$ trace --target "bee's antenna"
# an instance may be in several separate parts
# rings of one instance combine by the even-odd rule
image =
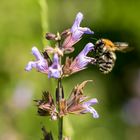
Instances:
[[[95,38],[90,38],[93,40],[97,41],[99,39]]]

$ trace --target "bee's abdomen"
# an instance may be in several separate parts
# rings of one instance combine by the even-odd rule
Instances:
[[[115,63],[116,57],[115,53],[113,52],[105,52],[107,53],[102,53],[102,55],[99,55],[96,59],[99,69],[102,73],[106,74],[112,71],[113,68]]]

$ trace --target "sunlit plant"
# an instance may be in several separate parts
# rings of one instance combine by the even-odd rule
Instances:
[[[34,68],[39,72],[45,74],[49,79],[53,78],[57,80],[57,86],[55,94],[55,98],[54,100],[51,92],[47,91],[43,91],[42,99],[38,100],[35,100],[37,107],[39,116],[46,116],[50,117],[52,121],[58,121],[58,140],[62,140],[62,139],[66,140],[71,139],[63,136],[63,117],[70,114],[74,114],[79,115],[89,113],[91,113],[93,118],[99,118],[99,116],[95,109],[92,106],[99,102],[96,98],[90,98],[84,93],[83,89],[88,82],[92,82],[92,80],[86,80],[81,83],[76,85],[71,91],[67,100],[65,97],[65,92],[63,89],[63,78],[71,76],[71,75],[87,68],[88,65],[91,64],[99,66],[99,70],[107,73],[111,71],[114,65],[115,59],[114,53],[109,50],[105,48],[105,44],[103,44],[103,40],[97,41],[95,45],[90,42],[86,44],[84,48],[74,59],[69,57],[64,60],[62,65],[62,59],[64,59],[65,54],[70,54],[75,50],[74,46],[76,46],[75,44],[81,40],[84,34],[95,34],[90,28],[84,27],[80,27],[80,24],[83,19],[83,15],[80,11],[77,15],[71,28],[63,31],[62,33],[52,34],[54,33],[46,33],[46,39],[51,40],[55,42],[55,46],[49,46],[45,47],[42,54],[35,46],[32,49],[32,53],[35,57],[35,61],[29,61],[25,69],[26,71],[30,71]],[[53,136],[51,132],[47,132],[44,127],[42,128],[44,135],[44,140],[53,140]],[[92,52],[94,54],[93,57],[89,56],[89,52]]]

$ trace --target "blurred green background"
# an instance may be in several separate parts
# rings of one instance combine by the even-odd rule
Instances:
[[[72,136],[72,140],[140,140],[140,57],[140,8],[139,10],[140,1],[136,0],[76,0],[45,0],[32,0],[25,0],[21,1],[17,0],[8,1],[4,0],[0,0],[0,65],[0,140],[38,140],[42,138],[41,126],[45,125],[48,130],[52,130],[52,131],[56,140],[57,128],[57,122],[53,122],[48,118],[39,117],[36,112],[36,108],[33,99],[37,99],[41,97],[41,92],[45,90],[50,90],[54,94],[54,82],[49,82],[46,76],[33,70],[34,71],[28,73],[23,70],[28,61],[35,58],[31,55],[31,48],[34,44],[41,50],[45,44],[50,44],[42,39],[45,32],[51,32],[55,33],[71,27],[76,15],[80,10],[84,15],[84,19],[81,25],[90,27],[95,33],[93,36],[86,36],[77,44],[75,53],[70,55],[75,57],[88,41],[95,43],[92,38],[107,38],[113,41],[121,41],[128,42],[130,46],[134,48],[133,51],[126,53],[117,53],[117,59],[116,64],[112,72],[107,75],[101,74],[95,66],[91,66],[87,69],[63,80],[66,98],[75,85],[87,79],[93,79],[93,83],[87,85],[85,89],[86,94],[99,100],[99,104],[95,105],[95,108],[100,115],[100,119],[93,119],[91,115],[76,116],[70,115],[64,119],[64,130],[65,135]]]

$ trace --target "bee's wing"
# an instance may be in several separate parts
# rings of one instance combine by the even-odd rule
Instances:
[[[130,45],[126,42],[114,42],[114,46],[115,45],[117,49],[115,49],[122,52],[126,52],[131,51],[134,49],[131,47],[127,47]]]
[[[114,42],[114,45],[119,48],[121,49],[122,48],[123,49],[124,47],[124,49],[128,47],[128,43],[124,42]]]

